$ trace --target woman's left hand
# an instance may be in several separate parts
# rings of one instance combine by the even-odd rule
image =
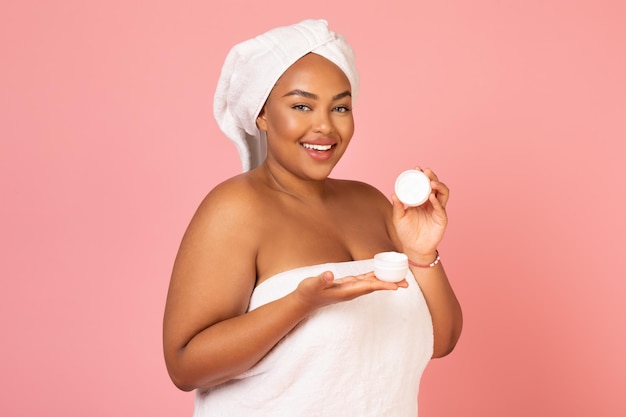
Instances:
[[[446,230],[448,219],[445,208],[449,198],[449,188],[439,180],[437,176],[432,170],[427,168],[423,170],[417,167],[414,169],[423,171],[429,179],[432,191],[427,201],[422,205],[415,207],[407,207],[399,200],[395,194],[392,196],[393,208],[393,224],[402,245],[403,252],[426,258],[432,257]]]

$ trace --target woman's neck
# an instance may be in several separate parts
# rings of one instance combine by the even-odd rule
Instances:
[[[305,179],[299,177],[281,167],[272,165],[266,161],[259,168],[269,187],[277,191],[285,194],[306,203],[320,202],[328,197],[329,187],[328,177],[321,180]]]

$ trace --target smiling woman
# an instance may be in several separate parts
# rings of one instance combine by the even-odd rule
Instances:
[[[350,90],[350,82],[340,68],[325,58],[315,54],[307,54],[287,69],[283,75],[278,79],[257,119],[257,124],[260,130],[266,133],[268,140],[268,155],[266,161],[269,168],[278,169],[278,165],[286,166],[291,164],[292,172],[301,171],[303,176],[308,170],[314,179],[322,179],[328,176],[346,150],[354,132],[354,122],[351,111],[352,101]]]
[[[359,84],[352,51],[343,38],[329,30],[325,21],[308,20],[293,26],[278,28],[234,47],[226,60],[216,92],[215,113],[222,130],[239,147],[244,173],[228,180],[211,190],[196,212],[183,238],[172,274],[164,318],[164,355],[171,379],[182,390],[196,390],[195,416],[256,415],[339,415],[416,417],[420,376],[431,357],[445,356],[453,349],[461,331],[461,310],[438,256],[437,248],[447,227],[448,189],[429,168],[424,170],[432,190],[425,205],[407,208],[394,196],[391,202],[373,186],[360,182],[328,177],[347,149],[354,132],[353,103]],[[378,279],[374,273],[374,254],[394,251],[403,252],[411,262],[404,278],[394,283]]]

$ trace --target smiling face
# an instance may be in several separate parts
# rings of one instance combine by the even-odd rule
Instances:
[[[267,132],[268,152],[266,163],[279,166],[299,176],[314,179],[322,179],[328,176],[347,148],[354,131],[351,90],[350,82],[340,68],[330,61],[318,55],[311,53],[301,58],[283,73],[273,88],[263,109],[257,119],[257,124],[261,130]]]

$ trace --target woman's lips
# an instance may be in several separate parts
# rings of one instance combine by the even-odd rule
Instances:
[[[336,144],[324,144],[306,143],[302,143],[301,145],[309,156],[316,160],[320,161],[324,161],[329,159],[333,155]]]

